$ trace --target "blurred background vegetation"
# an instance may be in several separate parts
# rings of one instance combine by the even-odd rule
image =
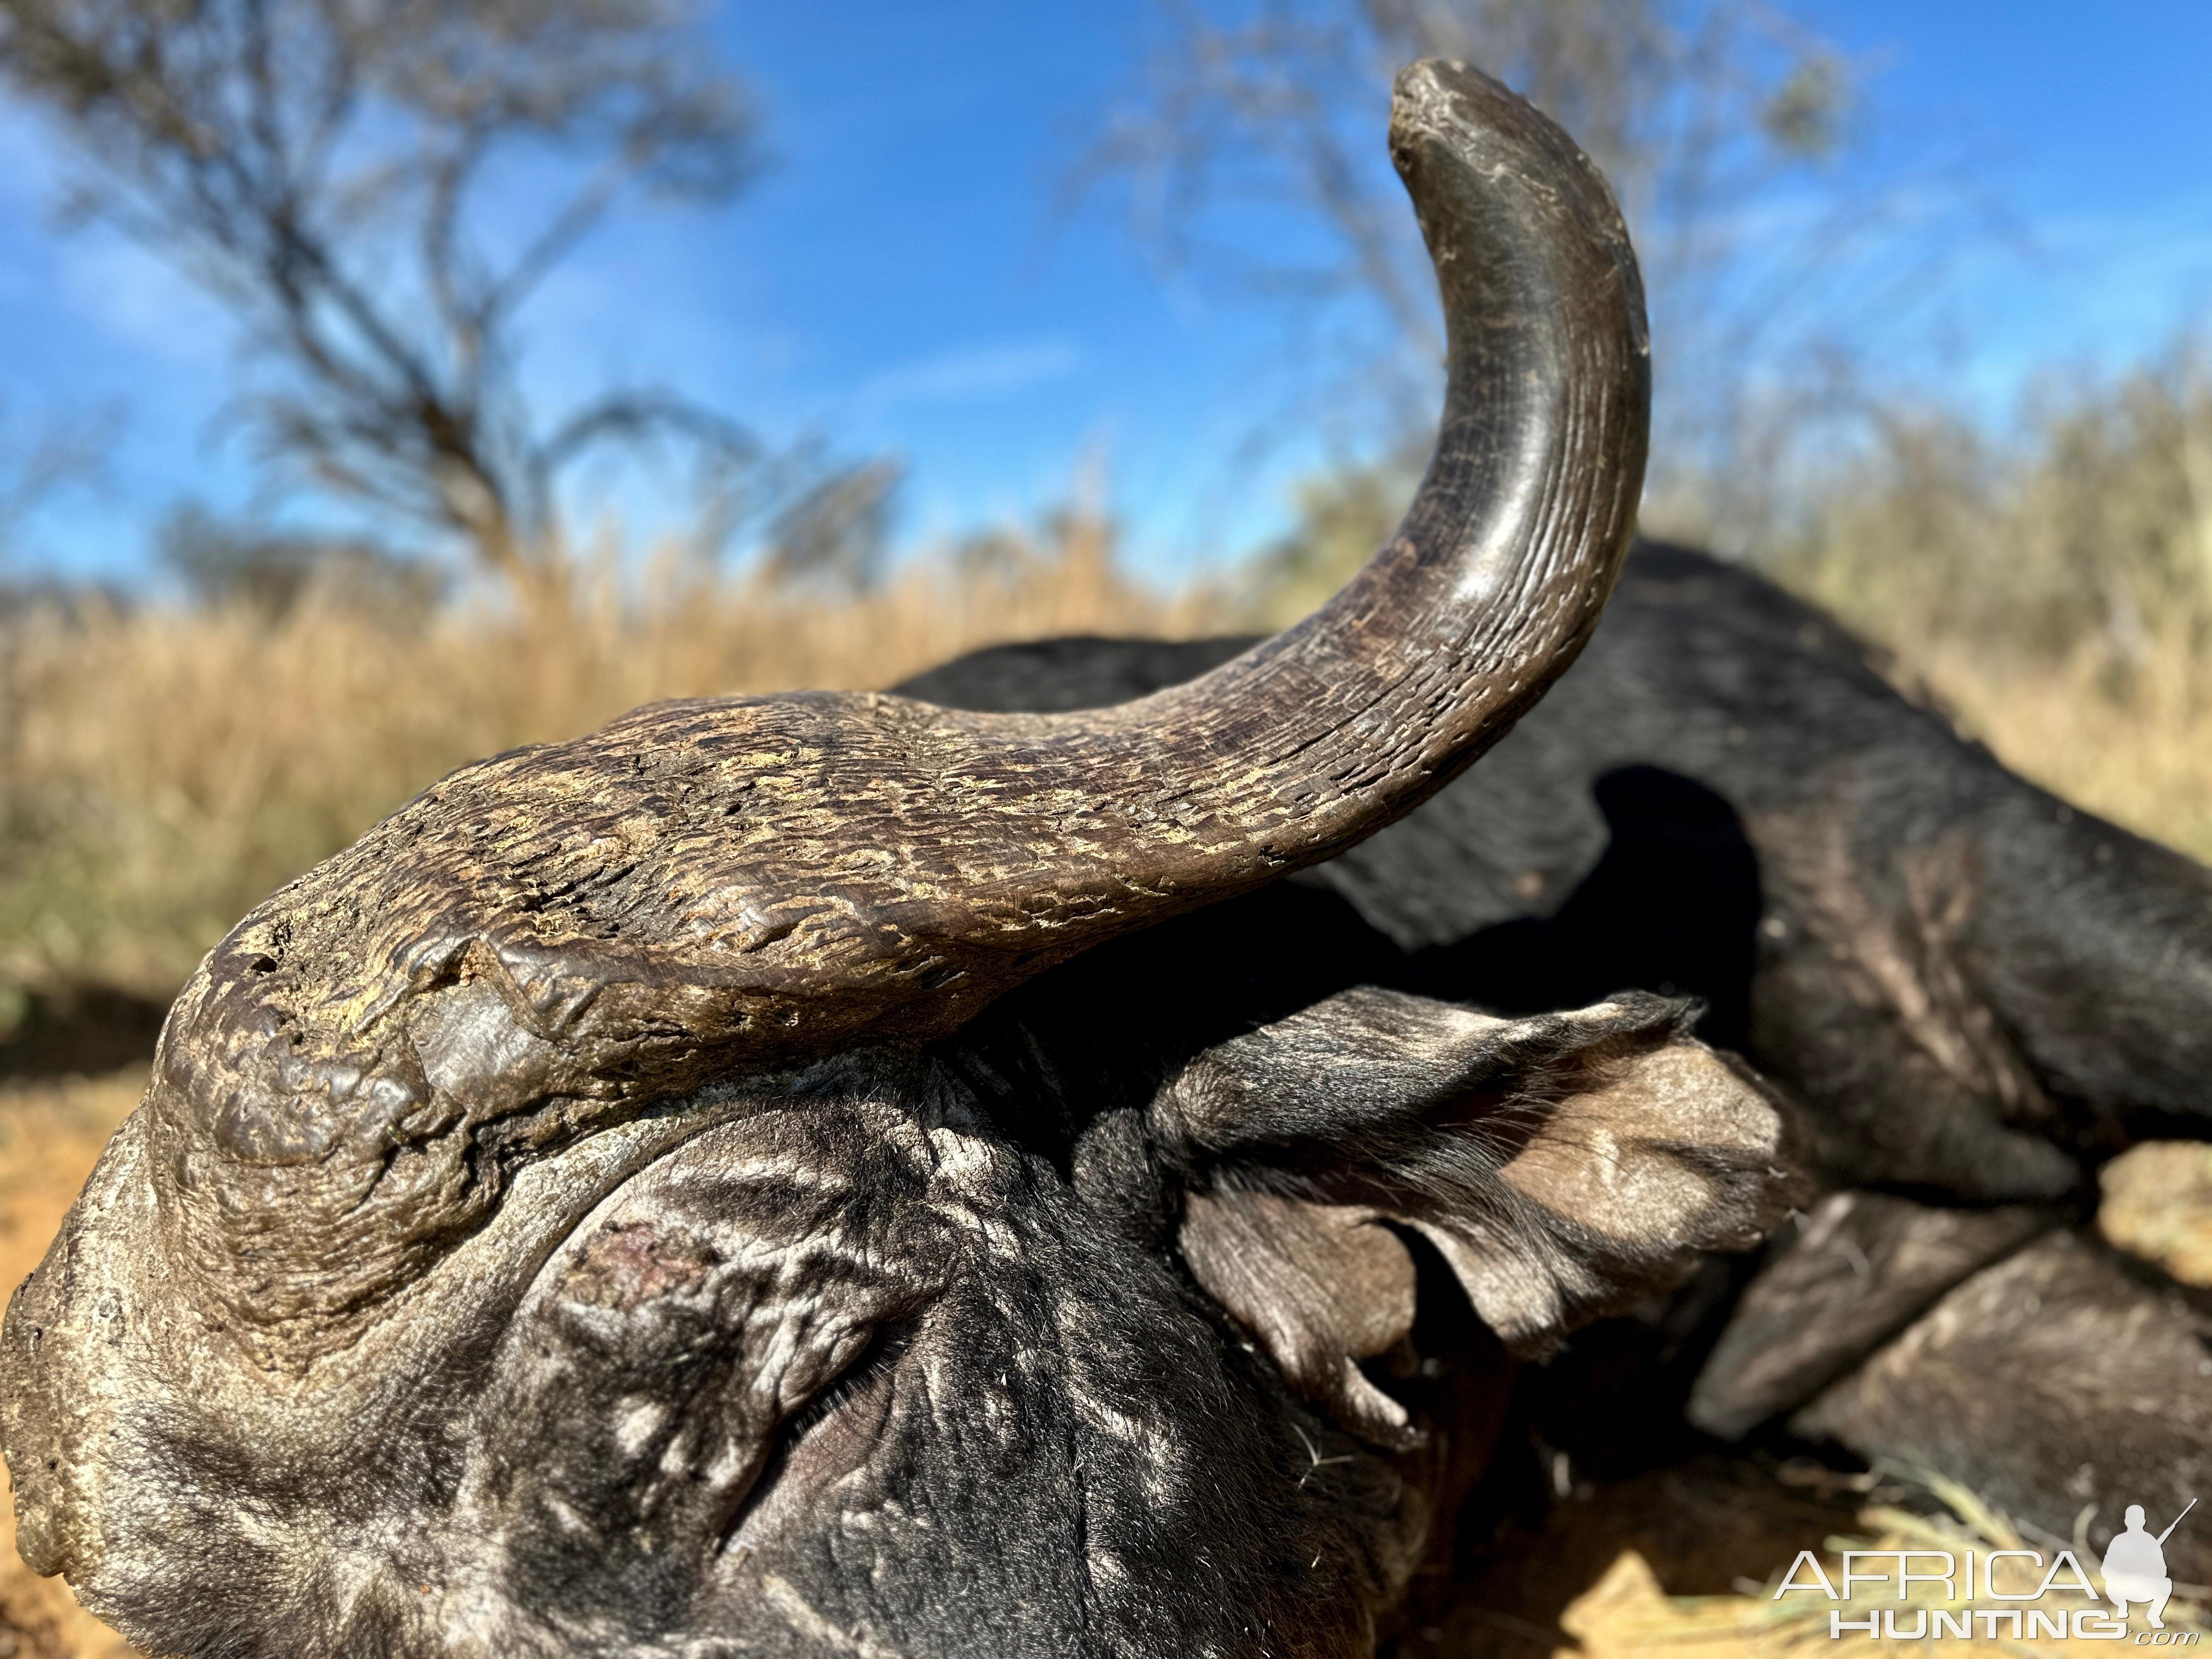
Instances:
[[[128,586],[75,580],[40,550],[37,508],[60,489],[98,487],[112,412],[44,408],[0,388],[0,1027],[41,999],[107,987],[159,1003],[240,913],[447,769],[486,752],[575,732],[652,697],[886,682],[986,641],[1068,632],[1198,632],[1274,623],[1308,608],[1371,550],[1409,494],[1433,416],[1439,326],[1417,236],[1380,157],[1381,113],[1394,68],[1433,51],[1490,65],[1565,122],[1615,180],[1648,267],[1661,373],[1647,530],[1717,547],[1830,605],[1885,653],[1892,672],[2032,775],[2142,831],[2212,857],[2212,351],[2186,331],[2140,366],[2097,377],[2053,372],[2002,416],[1885,376],[1879,334],[1857,325],[1942,293],[1950,262],[2003,240],[2004,216],[1959,167],[1923,155],[1878,179],[1841,163],[1880,129],[1863,69],[1786,5],[1742,0],[1291,0],[1156,9],[1152,56],[1084,133],[1067,190],[1126,209],[1127,233],[1164,272],[1280,312],[1287,349],[1324,366],[1309,401],[1279,417],[1339,433],[1340,455],[1299,483],[1287,532],[1185,580],[1129,555],[1101,466],[1079,470],[1056,510],[916,548],[892,543],[902,463],[824,436],[769,443],[732,410],[633,384],[550,408],[518,368],[544,279],[629,198],[719,208],[767,166],[772,133],[744,75],[672,0],[0,0],[0,94],[69,158],[65,225],[106,224],[192,281],[237,326],[243,344],[222,426],[287,498],[328,504],[340,529],[301,532],[295,516],[177,504],[155,539],[160,580]],[[657,469],[657,522],[628,535],[598,479],[644,459]],[[560,185],[515,199],[507,161],[555,155]]]

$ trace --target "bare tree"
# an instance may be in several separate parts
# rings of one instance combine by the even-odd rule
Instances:
[[[724,198],[745,180],[753,155],[750,106],[673,0],[0,0],[0,78],[52,118],[78,161],[70,207],[112,223],[179,264],[241,319],[264,371],[237,410],[265,459],[343,497],[457,540],[532,605],[564,594],[570,555],[562,527],[563,477],[595,449],[649,439],[681,441],[721,482],[714,497],[726,510],[730,476],[760,459],[754,442],[728,421],[666,392],[617,392],[543,422],[521,389],[517,317],[550,270],[634,191],[700,201]],[[518,201],[544,207],[520,224]]]
[[[1607,170],[1637,238],[1653,309],[1657,397],[1654,489],[1663,493],[1686,475],[1707,497],[1781,468],[1774,444],[1829,408],[1854,362],[1838,343],[1899,308],[1899,292],[1925,289],[1926,261],[1884,262],[1906,203],[1841,188],[1832,169],[1856,134],[1861,106],[1855,67],[1837,48],[1764,0],[1162,0],[1164,37],[1085,164],[1083,179],[1123,181],[1140,235],[1180,268],[1226,274],[1292,301],[1301,360],[1326,365],[1329,407],[1369,437],[1383,434],[1382,471],[1418,453],[1442,342],[1431,283],[1376,134],[1396,68],[1421,55],[1466,58],[1497,74],[1560,121]]]

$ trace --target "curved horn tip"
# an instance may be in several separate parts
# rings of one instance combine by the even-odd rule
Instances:
[[[1534,106],[1502,82],[1468,63],[1439,58],[1423,58],[1408,64],[1394,77],[1390,133],[1394,143],[1404,131],[1466,130],[1469,125],[1494,126],[1498,115],[1522,111],[1535,112]],[[1455,111],[1454,103],[1462,100],[1475,106],[1473,111]]]
[[[1394,162],[1404,179],[1425,234],[1433,238],[1442,224],[1473,211],[1478,217],[1508,171],[1534,184],[1550,209],[1580,219],[1585,233],[1603,246],[1629,305],[1629,334],[1638,354],[1649,358],[1648,325],[1641,275],[1617,198],[1602,171],[1564,129],[1522,96],[1481,70],[1463,62],[1432,58],[1410,63],[1395,77],[1389,143]],[[1442,213],[1431,204],[1431,191],[1455,176],[1474,192]],[[1435,246],[1440,281],[1450,286],[1452,254]],[[1531,172],[1532,147],[1557,166]],[[1522,252],[1532,251],[1535,239],[1522,238]]]

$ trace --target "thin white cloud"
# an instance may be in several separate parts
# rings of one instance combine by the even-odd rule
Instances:
[[[1054,339],[969,349],[917,359],[882,370],[865,380],[851,399],[855,414],[873,418],[896,406],[962,403],[1008,395],[1076,374],[1082,366],[1082,353],[1071,341]]]
[[[176,368],[204,368],[227,362],[235,331],[222,308],[185,278],[153,254],[112,234],[94,230],[56,249],[54,270],[62,298],[70,309],[114,341],[151,355],[156,361]]]

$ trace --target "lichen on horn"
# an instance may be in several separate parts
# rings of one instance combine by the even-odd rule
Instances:
[[[1389,140],[1437,268],[1449,333],[1449,387],[1435,457],[1402,526],[1368,566],[1312,617],[1193,683],[1115,709],[1047,717],[961,713],[882,694],[823,693],[657,703],[578,739],[515,751],[459,770],[256,908],[205,960],[170,1015],[145,1111],[162,1244],[208,1309],[264,1366],[303,1371],[495,1206],[502,1182],[535,1152],[731,1076],[797,1066],[866,1036],[921,1041],[951,1031],[1012,984],[1106,939],[1323,860],[1413,809],[1497,739],[1571,660],[1598,616],[1631,536],[1644,461],[1650,381],[1641,289],[1620,216],[1600,175],[1560,131],[1476,71],[1429,62],[1399,78]]]

